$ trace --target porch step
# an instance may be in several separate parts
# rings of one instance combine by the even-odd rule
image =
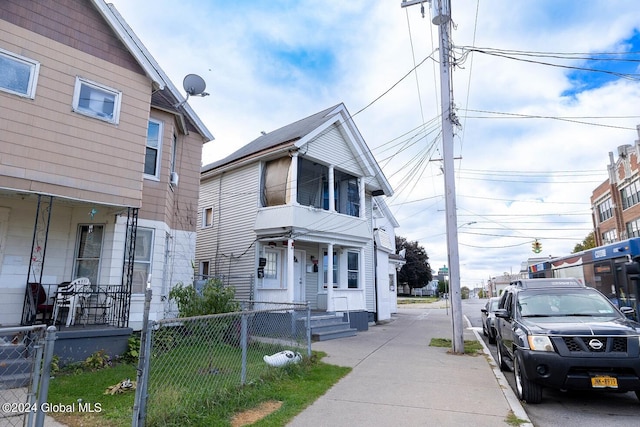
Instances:
[[[351,328],[349,323],[344,316],[334,314],[318,315],[311,315],[311,337],[312,341],[323,341],[354,336],[357,334],[357,329]]]
[[[20,387],[25,387],[29,384],[31,377],[32,361],[24,356],[27,352],[25,344],[10,344],[12,337],[2,336],[0,339],[0,389],[8,389]]]

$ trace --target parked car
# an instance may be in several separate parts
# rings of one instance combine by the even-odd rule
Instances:
[[[501,297],[493,297],[488,299],[488,300],[484,307],[481,309],[482,315],[483,335],[488,337],[489,344],[496,344],[495,310],[499,307],[498,306]]]
[[[498,363],[501,369],[506,371],[511,369],[509,360],[513,366],[517,396],[526,403],[541,403],[543,387],[567,390],[611,390],[621,392],[634,391],[640,400],[640,323],[630,320],[599,291],[585,286],[576,279],[530,279],[513,282],[505,289],[495,314],[496,318]]]

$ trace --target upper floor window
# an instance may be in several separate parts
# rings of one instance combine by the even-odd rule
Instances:
[[[38,62],[16,54],[0,49],[0,90],[33,99],[35,95],[40,64]]]
[[[630,184],[620,190],[623,208],[626,209],[639,203],[640,203],[640,183],[637,179]]]
[[[334,190],[335,208],[337,212],[352,216],[358,217],[360,214],[360,196],[358,178],[354,176],[338,171],[334,172],[335,181]]]
[[[607,199],[597,205],[598,215],[599,221],[602,222],[612,217],[613,215],[612,203],[610,198],[607,198]]]
[[[77,77],[74,91],[73,102],[73,110],[79,113],[112,123],[117,124],[119,120],[119,116],[121,100],[121,93],[116,90],[100,84],[78,77]]]
[[[213,223],[213,208],[209,207],[210,208],[205,208],[203,209],[202,218],[202,228],[212,227]]]
[[[162,123],[158,121],[150,119],[148,125],[145,160],[144,170],[144,174],[148,177],[159,179],[160,171],[160,163],[162,143]]]

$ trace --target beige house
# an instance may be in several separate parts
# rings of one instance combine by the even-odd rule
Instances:
[[[178,282],[192,282],[196,235],[196,216],[202,149],[204,143],[214,138],[116,10],[102,0],[65,0],[55,1],[4,1],[0,7],[0,225],[0,326],[52,322],[52,309],[59,285],[83,276],[89,279],[73,309],[64,306],[57,323],[63,332],[67,325],[88,324],[137,329],[141,328],[145,287],[152,287],[151,319],[165,317],[168,290]]]
[[[374,196],[391,196],[391,188],[344,105],[339,104],[262,136],[225,158],[202,168],[196,258],[201,276],[223,276],[226,283],[235,285],[237,298],[262,302],[309,302],[313,310],[332,312],[349,312],[352,324],[362,331],[377,314],[376,264],[374,241]],[[389,291],[388,259],[384,259],[385,268],[380,286]],[[393,248],[385,247],[385,253],[393,252]],[[384,310],[389,315],[393,308],[389,307]]]

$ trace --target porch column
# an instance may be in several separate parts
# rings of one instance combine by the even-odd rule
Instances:
[[[359,178],[358,177],[359,193],[359,207],[360,205],[359,213],[359,217],[361,218],[365,218],[365,187],[364,178],[363,177]]]
[[[293,302],[294,300],[295,283],[294,282],[294,240],[290,238],[287,241],[287,270],[286,274],[287,280],[287,302]]]
[[[289,203],[292,205],[298,205],[297,196],[297,186],[298,164],[298,151],[291,153],[290,177],[289,181],[290,183],[290,199]]]
[[[336,211],[335,200],[335,196],[334,171],[334,166],[330,164],[328,171],[328,179],[329,207],[329,211]]]
[[[327,249],[327,311],[330,312],[335,311],[335,307],[333,297],[333,259],[334,245],[331,243],[329,243]]]

